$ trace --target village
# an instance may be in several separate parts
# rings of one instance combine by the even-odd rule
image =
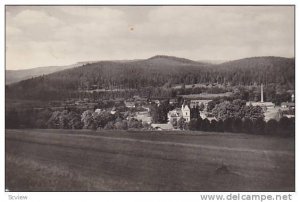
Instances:
[[[54,107],[55,103],[51,103],[53,110],[72,109],[90,110],[96,112],[94,113],[108,112],[113,115],[117,113],[122,114],[128,114],[126,119],[128,120],[133,118],[145,124],[149,125],[152,129],[159,130],[179,130],[179,127],[176,126],[178,122],[182,121],[187,124],[194,118],[206,119],[211,122],[213,120],[218,121],[218,119],[212,112],[213,105],[214,101],[220,99],[225,100],[233,96],[233,92],[228,92],[224,93],[203,93],[195,95],[183,95],[176,98],[167,98],[169,97],[151,99],[135,95],[128,99],[117,98],[113,100],[103,100],[90,102],[92,101],[88,98],[80,99],[81,100],[71,99],[62,103],[58,102]],[[293,118],[295,117],[295,96],[292,92],[290,99],[285,102],[281,102],[279,106],[272,102],[268,102],[264,101],[264,88],[262,84],[260,87],[260,101],[246,101],[245,106],[261,107],[263,114],[263,120],[267,122],[272,119],[279,121],[282,117]],[[153,107],[159,107],[164,103],[168,103],[170,110],[166,112],[167,121],[154,121],[152,112]],[[196,110],[199,116],[192,115],[191,110]]]

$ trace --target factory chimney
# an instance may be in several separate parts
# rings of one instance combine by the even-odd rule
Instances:
[[[264,102],[263,95],[263,84],[261,84],[261,102],[263,103]]]

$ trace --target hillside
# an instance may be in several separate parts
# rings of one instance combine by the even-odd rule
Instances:
[[[274,83],[282,85],[287,85],[291,88],[293,88],[295,83],[295,62],[294,58],[273,57],[269,56],[270,57],[258,57],[248,58],[226,62],[218,65],[214,69],[215,72],[221,72],[222,74],[226,73],[230,75],[227,79],[231,80],[232,84],[250,84],[254,82],[267,84],[270,83]]]
[[[17,82],[34,77],[40,76],[67,69],[83,65],[87,63],[88,62],[80,62],[72,65],[60,66],[54,66],[40,67],[28,69],[16,70],[6,70],[6,78],[5,83],[8,84],[14,83]]]
[[[276,84],[294,89],[295,79],[295,63],[294,59],[275,57],[260,57],[237,60],[215,65],[198,62],[186,59],[167,56],[156,56],[143,60],[121,61],[105,61],[85,64],[81,66],[63,70],[50,74],[22,81],[18,83],[7,86],[7,97],[28,98],[38,99],[44,96],[50,97],[51,94],[68,96],[79,91],[94,89],[142,89],[152,87],[160,87],[172,84],[177,84],[214,83],[236,85],[251,85],[255,83]]]

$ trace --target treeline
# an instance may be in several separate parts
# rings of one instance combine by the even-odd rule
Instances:
[[[115,89],[140,90],[146,94],[148,88],[158,88],[163,87],[161,94],[167,94],[168,91],[172,95],[179,92],[164,89],[175,84],[189,84],[204,83],[202,84],[217,83],[226,86],[250,85],[264,83],[265,85],[274,84],[282,86],[286,89],[294,89],[295,79],[295,63],[294,59],[274,57],[267,57],[251,58],[234,61],[216,65],[207,65],[200,63],[186,61],[183,63],[173,58],[155,58],[128,62],[100,62],[86,65],[22,81],[18,83],[6,86],[6,95],[11,98],[32,99],[64,99],[78,96],[78,90],[103,89],[111,90]],[[194,93],[200,93],[201,89],[195,89],[190,90],[186,89],[183,93],[190,93],[187,91],[194,91]],[[115,96],[121,96],[122,92],[118,92]],[[153,95],[161,93],[152,91]],[[93,95],[102,96],[102,93]]]
[[[70,110],[66,109],[62,111],[53,111],[49,109],[37,110],[29,109],[24,110],[11,110],[6,112],[5,123],[5,128],[24,128],[55,129],[89,129],[93,130],[110,129],[117,129],[121,130],[134,129],[149,129],[150,125],[142,122],[134,118],[130,112],[112,114],[108,111],[103,110],[96,113],[94,110],[86,110],[82,112],[79,110]]]
[[[43,129],[47,128],[52,129],[83,129],[100,130],[104,129],[113,130],[113,129],[120,130],[136,129],[141,130],[153,130],[149,124],[136,119],[128,112],[121,114],[120,113],[112,114],[107,111],[95,112],[91,110],[86,110],[82,112],[66,110],[60,111],[51,111],[50,109],[40,110],[28,110],[18,111],[12,110],[7,112],[5,119],[6,128],[38,128]],[[263,135],[282,136],[287,137],[295,135],[295,119],[284,117],[277,121],[272,119],[266,122],[261,118],[256,119],[244,118],[229,118],[217,120],[210,120],[199,117],[197,118],[192,118],[188,124],[182,119],[173,124],[175,128],[183,130],[201,131],[222,132],[244,133],[251,134]]]
[[[260,118],[255,120],[252,120],[248,118],[244,119],[236,118],[228,118],[224,120],[211,120],[199,118],[197,119],[192,119],[188,124],[184,124],[179,127],[187,130],[200,131],[224,132],[242,133],[262,135],[278,136],[282,136],[287,137],[295,135],[295,119],[291,118],[283,117],[278,121],[271,119],[267,122]]]

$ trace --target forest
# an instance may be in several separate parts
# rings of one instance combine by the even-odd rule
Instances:
[[[176,91],[172,90],[172,85],[179,84],[185,85],[201,83],[206,84],[216,84],[221,85],[226,89],[235,86],[251,86],[262,83],[266,86],[275,86],[283,91],[294,89],[295,81],[295,62],[294,58],[269,57],[257,57],[231,61],[217,65],[197,62],[181,58],[166,56],[156,56],[151,58],[143,60],[123,61],[105,61],[87,64],[77,67],[25,80],[14,84],[6,85],[6,94],[7,98],[19,99],[48,100],[58,100],[83,96],[89,94],[93,94],[101,98],[107,96],[111,98],[111,94],[115,97],[130,97],[133,92],[146,96],[153,95],[160,96],[173,97],[180,93]],[[93,91],[97,89],[103,89],[99,92]],[[204,92],[198,89],[197,93]],[[189,90],[185,89],[187,95]]]

